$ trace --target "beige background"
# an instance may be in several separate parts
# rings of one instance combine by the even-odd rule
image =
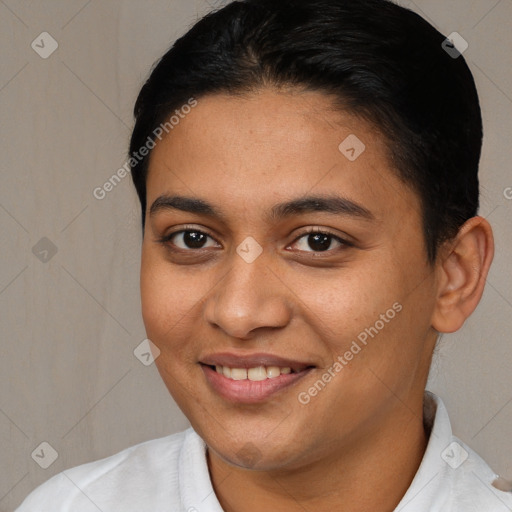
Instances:
[[[154,365],[146,367],[132,353],[145,337],[140,311],[138,280],[140,242],[139,207],[128,176],[101,201],[93,198],[92,189],[101,185],[125,162],[135,97],[154,60],[210,6],[203,0],[102,1],[94,0],[0,0],[0,45],[3,54],[0,75],[1,176],[0,199],[0,323],[2,330],[0,361],[0,512],[12,511],[33,488],[65,468],[113,454],[138,442],[179,431],[189,425],[164,388]],[[474,73],[481,96],[486,133],[481,170],[482,186],[482,213],[494,225],[497,251],[482,304],[459,333],[444,337],[431,374],[430,388],[442,395],[450,411],[455,433],[479,452],[500,473],[512,479],[512,346],[510,339],[512,308],[512,274],[510,270],[512,201],[504,196],[511,186],[512,70],[512,0],[418,0],[404,3],[425,16],[445,34],[457,31],[470,43],[465,55]],[[45,30],[58,42],[58,49],[45,60],[31,48],[31,42]],[[44,470],[30,456],[42,442],[48,442],[58,453],[57,461]],[[51,257],[45,264],[31,250],[45,236],[58,250],[53,256],[43,241],[38,247],[39,257]]]

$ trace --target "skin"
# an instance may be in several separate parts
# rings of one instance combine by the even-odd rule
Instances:
[[[365,121],[332,109],[332,99],[322,93],[264,89],[242,96],[217,95],[200,98],[196,107],[152,151],[147,182],[147,217],[142,249],[141,284],[142,312],[148,336],[161,352],[155,363],[170,393],[208,446],[208,464],[215,491],[224,510],[242,512],[270,509],[277,511],[393,510],[408,488],[420,464],[428,438],[422,423],[422,400],[437,334],[458,330],[479,302],[493,252],[492,229],[480,216],[467,221],[456,238],[443,246],[434,265],[427,263],[418,196],[395,176],[384,137]],[[249,353],[264,352],[308,362],[316,367],[299,382],[256,404],[232,404],[211,389],[198,362],[208,354],[227,351]],[[345,197],[371,211],[372,219],[326,212],[306,212],[272,220],[265,216],[275,204],[305,196],[335,193]],[[403,307],[306,406],[298,401],[298,394],[308,390],[348,350],[358,334],[374,324],[396,302]],[[206,201],[224,214],[221,219],[164,207],[150,216],[150,206],[162,194],[192,197]],[[355,161],[349,161],[337,147],[349,134],[356,134],[367,148]],[[308,237],[307,228],[316,228],[352,242],[350,247],[332,239],[325,252]],[[250,235],[264,251],[249,264],[235,250]],[[207,233],[203,248],[187,245],[181,229]],[[174,231],[177,235],[165,244],[158,240]]]

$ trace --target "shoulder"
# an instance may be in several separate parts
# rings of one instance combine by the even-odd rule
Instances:
[[[197,434],[190,428],[182,432],[134,445],[108,457],[68,469],[54,476],[31,492],[15,512],[62,512],[66,511],[81,512],[104,510],[122,510],[126,512],[154,509],[158,509],[161,501],[168,507],[176,502],[176,507],[171,506],[171,510],[179,510],[179,497],[178,484],[179,460],[186,438]]]
[[[458,512],[480,512],[484,511],[501,512],[512,512],[512,493],[501,491],[495,482],[500,478],[483,459],[469,446],[454,436],[452,443],[444,455],[445,459],[455,453],[454,459],[455,463],[449,461],[452,465],[447,469],[453,476],[451,491],[451,497],[453,504],[453,511]]]
[[[419,468],[410,486],[396,510],[402,512],[438,511],[447,512],[512,512],[512,493],[500,491],[493,484],[498,477],[490,467],[475,451],[453,434],[447,411],[441,399],[430,392],[426,392],[424,403],[424,424],[429,434],[428,444]]]

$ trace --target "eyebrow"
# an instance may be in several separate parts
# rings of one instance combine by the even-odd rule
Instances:
[[[276,204],[265,217],[270,221],[275,221],[293,216],[315,212],[321,212],[358,218],[366,220],[375,220],[374,215],[367,208],[347,198],[335,195],[314,195],[301,197],[287,202]],[[204,200],[190,197],[173,195],[160,195],[152,204],[149,211],[150,217],[161,211],[176,210],[197,214],[226,221],[226,215],[220,210]]]

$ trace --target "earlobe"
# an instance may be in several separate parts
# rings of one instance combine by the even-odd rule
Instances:
[[[477,216],[470,219],[462,226],[454,240],[450,241],[440,252],[439,260],[436,264],[438,275],[437,298],[432,320],[432,327],[439,332],[449,333],[457,331],[474,310],[481,298],[488,273],[494,254],[494,243],[492,229],[487,220],[481,217]]]

